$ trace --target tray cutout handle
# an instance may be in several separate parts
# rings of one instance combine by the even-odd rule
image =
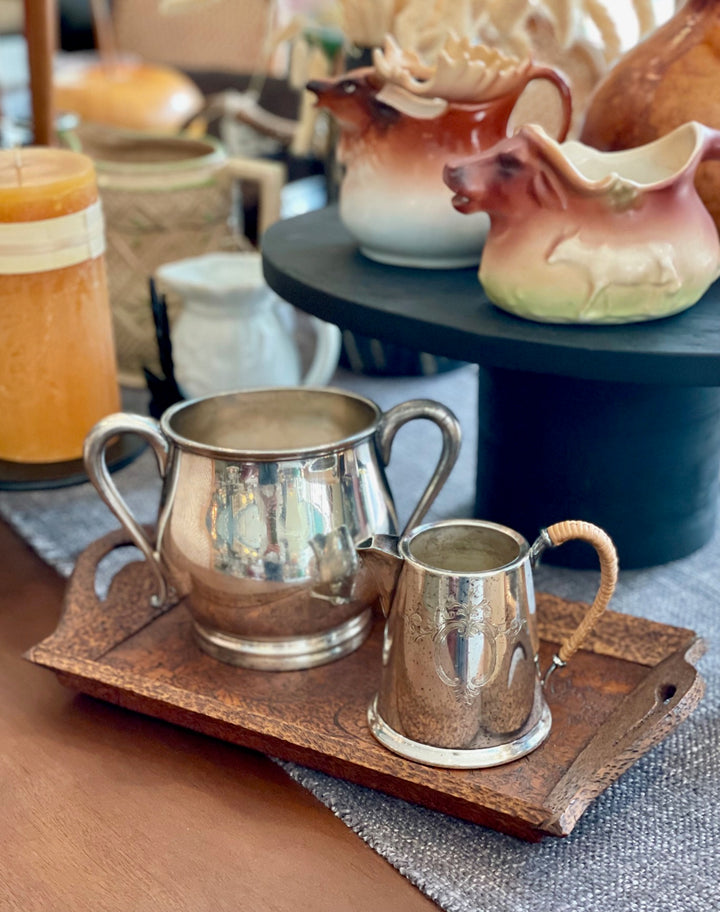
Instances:
[[[104,558],[117,549],[135,545],[126,529],[117,529],[94,542],[81,553],[69,579],[58,624],[52,634],[26,652],[25,658],[38,664],[43,664],[43,657],[52,654],[60,654],[86,660],[97,660],[118,643],[173,607],[174,605],[158,606],[151,604],[151,596],[155,590],[155,577],[146,561],[134,561],[121,567],[112,579],[104,600],[97,595],[95,583],[98,567]]]
[[[596,732],[549,794],[545,805],[552,811],[542,825],[542,830],[561,837],[569,834],[588,805],[651,747],[663,739],[691,714],[705,694],[705,683],[692,663],[704,652],[705,642],[697,637],[688,647],[669,656],[658,664],[620,702]]]

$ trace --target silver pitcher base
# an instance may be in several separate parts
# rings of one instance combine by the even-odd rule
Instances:
[[[195,639],[199,647],[214,658],[232,665],[258,670],[273,671],[287,671],[311,668],[334,661],[351,653],[361,645],[369,634],[372,623],[372,612],[370,608],[333,629],[316,634],[278,639],[253,639],[231,635],[204,627],[195,621],[193,626]]]
[[[459,769],[476,769],[497,766],[525,756],[538,747],[547,737],[551,729],[552,721],[550,710],[545,703],[539,718],[528,730],[523,732],[511,741],[494,746],[474,749],[458,749],[438,747],[417,742],[402,735],[389,726],[377,711],[377,695],[368,708],[367,719],[371,733],[384,747],[405,758],[430,766]]]

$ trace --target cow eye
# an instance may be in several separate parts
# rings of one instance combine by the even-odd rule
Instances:
[[[520,170],[522,169],[523,165],[520,159],[515,155],[511,153],[500,153],[497,160],[499,167],[504,173],[507,176],[512,176]]]
[[[341,83],[341,87],[344,93],[349,95],[354,94],[357,90],[357,84],[353,82],[348,80]]]

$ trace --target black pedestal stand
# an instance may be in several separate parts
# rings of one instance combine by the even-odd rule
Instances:
[[[517,528],[532,542],[541,527],[566,519],[586,519],[606,529],[616,543],[624,570],[657,564],[686,556],[704,544],[713,532],[717,510],[720,463],[720,391],[716,388],[691,388],[592,381],[481,367],[479,374],[479,424],[476,515]],[[597,567],[597,558],[590,546],[573,542],[546,554],[543,560],[578,567]]]

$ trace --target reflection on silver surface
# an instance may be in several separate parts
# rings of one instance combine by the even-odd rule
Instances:
[[[254,642],[266,638],[278,642],[294,637],[311,637],[340,627],[372,603],[372,597],[356,579],[357,565],[353,540],[366,536],[369,529],[395,530],[396,521],[381,467],[374,456],[372,440],[321,458],[276,460],[271,462],[209,460],[189,452],[177,461],[173,503],[161,547],[172,573],[185,579],[195,621],[201,628]],[[201,512],[187,509],[192,502],[208,505]],[[258,651],[248,646],[251,655]]]
[[[313,537],[325,529],[324,516],[341,522],[343,517],[333,517],[331,487],[338,478],[337,465],[333,466],[328,480],[308,479],[298,464],[262,467],[253,464],[242,466],[217,462],[215,469],[216,482],[206,520],[207,527],[213,546],[215,569],[232,576],[281,581],[304,579],[311,575],[311,565],[316,556],[308,546]]]

